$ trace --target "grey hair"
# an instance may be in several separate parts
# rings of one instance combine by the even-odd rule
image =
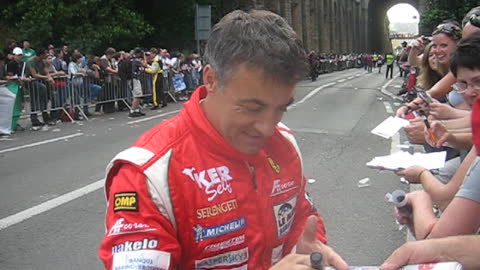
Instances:
[[[308,71],[307,57],[301,41],[295,32],[282,17],[269,11],[261,10],[254,10],[247,12],[236,10],[226,15],[213,28],[207,43],[204,58],[206,62],[212,66],[221,88],[232,77],[236,67],[241,64],[245,64],[259,70],[272,79],[285,83],[295,83],[304,78]]]

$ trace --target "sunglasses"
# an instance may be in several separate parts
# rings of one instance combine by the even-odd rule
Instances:
[[[469,18],[469,22],[473,25],[480,28],[480,21],[479,16],[475,15],[477,14],[472,14]]]
[[[451,23],[445,23],[438,25],[434,31],[433,31],[432,35],[435,35],[440,33],[444,33],[452,35],[457,39],[460,39],[462,31],[461,31],[460,27],[457,26]]]

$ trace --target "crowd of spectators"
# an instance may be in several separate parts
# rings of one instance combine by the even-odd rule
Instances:
[[[400,223],[407,225],[417,240],[424,240],[413,244],[406,244],[391,256],[385,264],[385,269],[396,269],[405,264],[438,261],[447,259],[460,261],[466,269],[479,269],[478,256],[480,238],[477,234],[480,227],[480,98],[480,85],[479,81],[480,75],[480,6],[467,13],[461,24],[454,21],[446,21],[437,26],[432,34],[432,42],[429,38],[420,37],[410,44],[404,44],[404,51],[409,54],[404,59],[410,68],[418,69],[420,75],[416,82],[416,87],[426,89],[426,94],[418,89],[418,96],[413,101],[398,109],[397,116],[409,119],[409,125],[404,128],[411,144],[423,145],[425,152],[446,151],[445,166],[438,170],[432,170],[419,166],[414,166],[398,171],[397,174],[404,177],[408,182],[422,185],[422,190],[408,193],[406,197],[407,205],[412,210],[409,214],[395,209],[395,216]]]
[[[91,55],[87,56],[78,50],[70,50],[67,45],[57,48],[50,44],[45,48],[32,49],[28,41],[24,41],[19,47],[15,40],[8,39],[0,59],[1,69],[0,76],[1,84],[11,91],[0,92],[0,99],[5,99],[1,93],[14,93],[14,100],[8,100],[12,111],[10,119],[3,119],[0,135],[7,136],[14,132],[26,129],[17,123],[21,113],[30,115],[32,130],[45,129],[62,121],[84,120],[93,115],[99,115],[116,111],[130,110],[129,117],[140,117],[146,115],[140,110],[150,107],[153,111],[167,106],[169,101],[187,100],[191,92],[201,84],[203,63],[199,55],[194,53],[187,56],[181,53],[171,53],[165,48],[152,48],[148,50],[137,48],[127,51],[118,51],[113,48],[107,48],[104,55],[100,56]],[[90,107],[95,108],[93,113],[89,111]]]

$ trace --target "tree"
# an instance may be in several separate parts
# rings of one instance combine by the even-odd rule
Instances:
[[[443,20],[455,20],[461,22],[466,13],[471,9],[479,5],[479,0],[458,0],[454,1],[444,0],[428,0],[427,2],[426,9],[422,13],[422,17],[421,24],[428,29],[434,29],[436,25],[440,24]]]
[[[152,26],[144,20],[140,14],[132,10],[132,1],[128,0],[80,0],[76,1],[60,0],[20,0],[9,4],[2,11],[5,22],[15,22],[14,27],[17,40],[27,39],[35,46],[45,46],[51,43],[58,46],[65,44],[88,53],[99,53],[107,47],[112,46],[118,48],[130,48],[136,45],[147,35],[153,32]]]

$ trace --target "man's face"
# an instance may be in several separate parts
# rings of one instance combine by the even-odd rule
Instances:
[[[448,65],[450,62],[452,53],[453,53],[456,47],[456,42],[450,38],[450,37],[443,33],[440,33],[433,36],[433,50],[437,60],[439,64]]]
[[[468,23],[467,22],[463,28],[462,37],[465,38],[471,36],[473,33],[478,32],[480,31],[480,28],[473,25],[469,22]]]
[[[206,85],[208,92],[207,98],[202,105],[207,112],[207,115],[214,126],[231,145],[244,154],[256,154],[263,146],[268,138],[274,134],[275,128],[289,105],[293,102],[295,84],[286,84],[275,81],[270,78],[265,76],[260,70],[250,67],[245,64],[241,64],[233,73],[233,77],[228,80],[224,85],[223,90],[219,88],[218,81],[209,77],[214,75],[213,69],[209,66],[204,77],[207,81]],[[214,112],[208,115],[208,111]]]
[[[23,47],[26,49],[29,49],[30,47],[30,43],[28,41],[24,41],[23,43]]]
[[[474,103],[476,98],[480,95],[480,69],[476,69],[472,70],[464,67],[458,67],[457,74],[457,83],[462,84],[468,85],[468,86],[465,92],[461,94],[467,104],[472,107]]]
[[[23,57],[23,55],[21,54],[17,54],[19,55],[14,55],[14,60],[18,63],[20,63]]]

